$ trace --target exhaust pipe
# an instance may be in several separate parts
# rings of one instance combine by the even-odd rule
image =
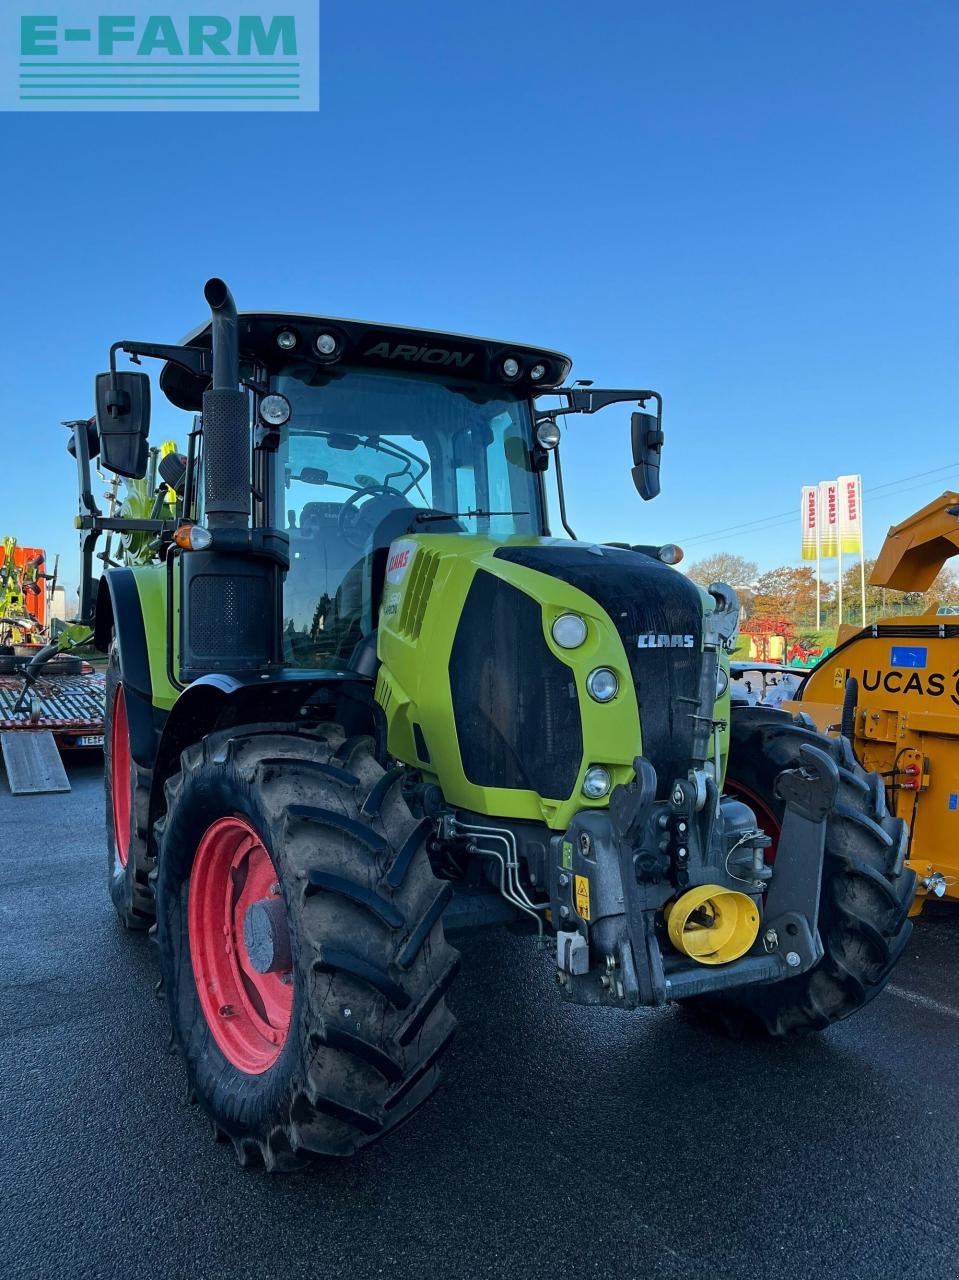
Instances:
[[[208,549],[185,552],[181,557],[180,678],[185,683],[211,673],[261,672],[282,660],[282,576],[289,563],[287,538],[281,530],[251,527],[251,439],[247,395],[239,387],[239,344],[237,312],[231,292],[223,281],[215,278],[207,281],[203,292],[212,314],[212,385],[203,395],[202,426],[205,506],[203,521],[214,537]]]
[[[204,286],[204,296],[211,310],[212,318],[213,389],[236,389],[239,381],[239,360],[236,307],[231,291],[223,280],[211,277]]]
[[[250,519],[251,493],[250,447],[246,394],[239,389],[239,350],[236,306],[230,290],[222,279],[212,278],[204,286],[204,296],[211,310],[212,326],[213,386],[203,395],[203,418],[205,505],[206,522],[210,530],[247,527]]]

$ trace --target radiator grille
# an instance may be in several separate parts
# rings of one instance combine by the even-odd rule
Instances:
[[[449,665],[455,724],[464,772],[469,781],[480,786],[530,790],[545,798],[565,799],[573,792],[582,759],[583,744],[580,714],[572,670],[552,654],[544,639],[541,607],[530,596],[486,572],[478,572],[471,585],[456,632]]]
[[[604,546],[598,555],[583,543],[567,546],[546,546],[497,549],[496,557],[552,575],[583,591],[601,605],[620,633],[630,666],[639,706],[643,754],[656,767],[659,797],[664,798],[675,778],[685,778],[691,765],[702,662],[702,604],[698,590],[683,574],[643,554]],[[691,647],[640,647],[641,638],[651,636],[691,636]]]

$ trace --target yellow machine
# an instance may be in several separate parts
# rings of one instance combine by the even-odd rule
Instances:
[[[918,876],[919,888],[913,911],[915,915],[929,896],[959,901],[959,616],[932,607],[926,614],[886,617],[863,629],[843,626],[836,649],[810,673],[796,701],[786,708],[807,713],[821,730],[845,732],[864,768],[884,775],[889,810],[906,821],[910,833],[909,864]],[[869,581],[871,585],[903,592],[926,592],[948,559],[959,553],[959,493],[947,492],[889,531]]]

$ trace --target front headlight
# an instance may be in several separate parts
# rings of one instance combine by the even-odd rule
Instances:
[[[586,770],[582,787],[582,792],[587,798],[595,800],[603,798],[610,791],[611,779],[608,770],[602,766],[592,766]]]
[[[717,698],[723,698],[729,687],[729,675],[726,669],[720,664],[717,675]]]
[[[551,634],[556,644],[565,649],[572,649],[577,648],[583,644],[587,636],[587,624],[581,616],[575,614],[567,613],[559,616],[552,625]]]
[[[611,701],[618,691],[618,679],[615,673],[610,669],[601,667],[594,670],[588,675],[586,682],[587,691],[594,700],[600,703],[605,703]]]

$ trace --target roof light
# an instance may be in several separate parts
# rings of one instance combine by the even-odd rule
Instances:
[[[292,350],[297,344],[298,339],[296,333],[290,330],[282,330],[277,335],[276,340],[279,347],[284,350]]]
[[[539,381],[546,375],[546,366],[541,363],[537,363],[530,369],[530,378],[534,381]]]
[[[505,377],[511,379],[516,378],[520,371],[520,367],[519,362],[512,356],[505,358],[502,364],[502,371]]]
[[[259,417],[267,426],[278,427],[289,421],[292,412],[290,402],[283,394],[273,393],[262,398],[259,404]]]
[[[682,548],[675,544],[665,544],[658,549],[657,556],[662,563],[669,565],[674,565],[679,563],[684,557],[684,552]]]
[[[329,357],[336,353],[338,345],[336,337],[332,334],[328,333],[321,333],[316,339],[315,345],[318,353],[323,356]]]

